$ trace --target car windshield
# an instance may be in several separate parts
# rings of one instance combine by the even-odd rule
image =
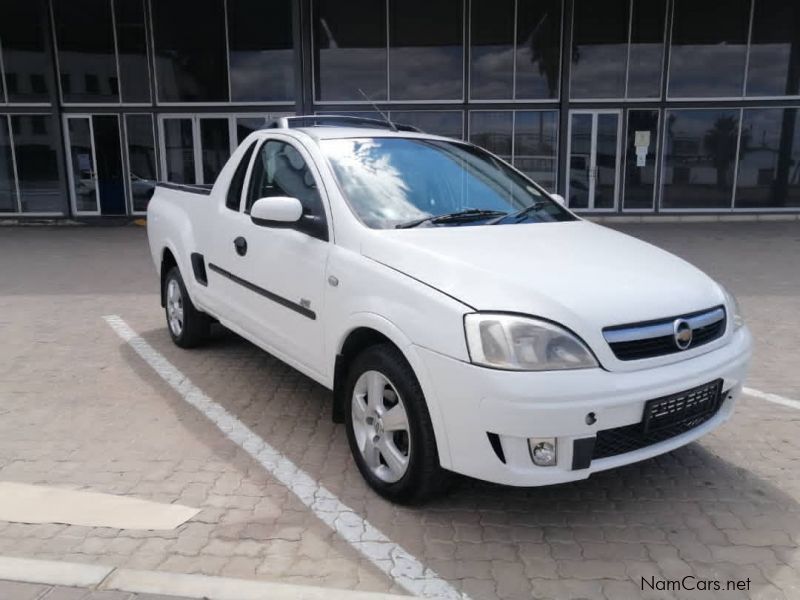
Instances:
[[[549,198],[543,190],[488,153],[472,145],[431,139],[378,137],[321,140],[321,146],[329,160],[348,203],[362,221],[371,228],[485,225],[575,220],[571,214]]]

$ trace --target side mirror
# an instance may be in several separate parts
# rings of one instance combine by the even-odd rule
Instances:
[[[550,198],[556,202],[563,207],[567,206],[566,205],[566,201],[562,195],[553,193],[555,194],[550,194]]]
[[[277,197],[266,197],[256,200],[251,207],[250,212],[250,216],[253,223],[262,226],[286,226],[296,223],[301,219],[303,212],[303,208],[301,203],[297,198],[276,196]]]

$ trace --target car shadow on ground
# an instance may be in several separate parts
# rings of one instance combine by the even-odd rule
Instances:
[[[733,421],[710,436],[668,454],[611,471],[598,473],[584,481],[539,488],[511,488],[454,476],[448,494],[422,507],[399,507],[382,500],[366,486],[351,459],[343,426],[331,423],[331,393],[281,361],[222,328],[216,329],[206,346],[188,352],[173,346],[165,329],[146,331],[140,334],[214,400],[389,537],[473,598],[512,597],[571,597],[601,593],[642,593],[642,579],[673,580],[688,576],[718,580],[751,580],[749,597],[780,593],[775,587],[798,589],[793,579],[798,559],[796,540],[800,539],[800,507],[796,500],[737,457],[741,431],[754,416],[737,414]],[[245,472],[261,469],[229,442],[212,431],[213,426],[177,397],[127,345],[122,352],[130,366],[172,406],[181,425]],[[264,521],[263,534],[268,537],[274,522]],[[737,463],[722,457],[736,456]]]

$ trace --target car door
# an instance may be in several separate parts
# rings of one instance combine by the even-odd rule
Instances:
[[[282,196],[297,198],[303,206],[303,218],[299,223],[288,226],[269,226],[248,221],[246,228],[247,253],[239,263],[236,273],[242,279],[241,286],[248,290],[246,309],[253,330],[265,346],[272,348],[318,373],[325,374],[327,364],[324,358],[324,336],[322,314],[324,303],[326,269],[329,251],[329,219],[317,169],[307,151],[289,138],[276,135],[265,140],[255,152],[246,190],[244,214],[249,215],[250,208],[257,199]],[[303,226],[313,222],[315,227]]]
[[[228,324],[242,328],[248,329],[251,321],[247,311],[250,293],[246,288],[236,282],[232,276],[243,269],[247,254],[247,248],[243,244],[250,225],[250,217],[244,213],[245,182],[255,152],[259,144],[254,140],[244,151],[231,178],[227,189],[222,191],[224,199],[220,200],[215,208],[214,217],[205,224],[207,228],[204,237],[208,242],[205,253],[207,284],[207,306],[219,319]]]

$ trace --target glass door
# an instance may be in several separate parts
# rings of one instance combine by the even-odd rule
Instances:
[[[122,165],[122,152],[119,119],[117,115],[65,115],[66,144],[69,158],[69,168],[68,172],[73,212],[77,215],[126,215],[126,195],[124,173]]]
[[[73,211],[77,215],[95,215],[100,214],[94,141],[94,134],[91,116],[79,116],[67,115],[65,121],[66,141],[69,159],[69,173],[70,193]]]
[[[572,111],[570,115],[567,184],[567,196],[570,208],[581,210],[614,210],[617,205],[619,186],[620,154],[619,150],[621,118],[619,110],[596,110],[592,111]]]

